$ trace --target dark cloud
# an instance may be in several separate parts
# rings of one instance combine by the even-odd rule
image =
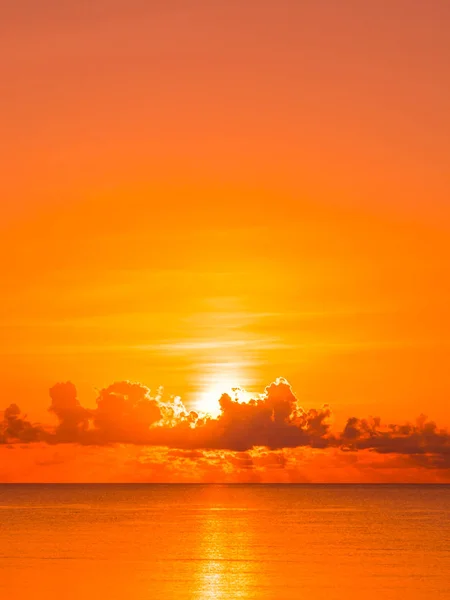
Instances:
[[[349,419],[339,439],[341,446],[348,450],[369,450],[382,454],[398,454],[416,456],[417,463],[434,468],[450,468],[450,431],[443,429],[439,429],[434,421],[428,421],[423,415],[417,419],[415,424],[408,423],[403,425],[391,424],[383,426],[380,418],[360,419],[353,417]]]
[[[141,444],[147,443],[151,426],[160,421],[163,416],[159,400],[150,396],[150,390],[141,384],[126,382],[117,382],[102,390],[97,400],[97,409],[92,412],[93,429],[91,435],[100,443],[113,443],[117,442]]]
[[[40,441],[44,439],[44,432],[40,425],[32,425],[27,419],[26,415],[23,414],[17,404],[12,404],[3,411],[3,420],[0,424],[0,443],[4,444],[21,442],[22,443],[27,443]]]
[[[93,412],[82,407],[77,398],[77,392],[74,384],[70,382],[64,383],[56,383],[49,391],[52,402],[49,411],[55,414],[59,420],[59,424],[56,429],[55,436],[58,441],[69,441],[79,436],[89,428],[89,421]]]
[[[51,404],[49,410],[58,418],[58,425],[52,429],[31,423],[16,404],[12,404],[4,411],[0,425],[0,443],[5,445],[21,443],[44,442],[51,444],[70,443],[103,446],[115,444],[126,444],[168,447],[171,451],[167,457],[171,460],[203,460],[205,451],[231,451],[235,454],[228,459],[235,468],[245,470],[266,466],[283,469],[286,459],[279,451],[285,448],[333,448],[347,452],[368,451],[380,454],[394,454],[412,458],[418,466],[446,469],[450,468],[450,433],[422,416],[415,423],[383,425],[380,418],[361,419],[356,417],[349,418],[342,432],[332,432],[330,428],[331,411],[327,404],[319,409],[303,409],[286,380],[279,379],[266,388],[262,395],[247,402],[241,402],[224,393],[219,401],[221,412],[217,418],[187,410],[178,397],[166,398],[161,389],[153,396],[148,388],[138,383],[117,382],[99,392],[96,409],[83,408],[78,399],[75,386],[69,382],[56,384],[50,390]],[[248,453],[254,449],[261,449],[256,453]]]
[[[219,401],[221,410],[220,415],[215,419],[181,411],[171,427],[156,426],[149,431],[149,443],[177,448],[204,449],[226,449],[243,452],[259,445],[272,449],[303,446],[324,447],[328,444],[330,410],[327,406],[319,410],[314,409],[306,411],[301,408],[288,383],[283,378],[268,386],[260,398],[241,403],[227,394],[223,394]]]

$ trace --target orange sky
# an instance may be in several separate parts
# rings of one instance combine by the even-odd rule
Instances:
[[[336,425],[342,428],[348,417],[376,415],[400,423],[425,413],[442,427],[449,427],[450,260],[450,86],[449,3],[445,0],[349,1],[170,1],[119,0],[84,2],[3,1],[0,18],[0,66],[3,82],[0,104],[1,217],[0,376],[4,409],[14,401],[33,421],[50,422],[48,388],[58,381],[74,381],[82,405],[95,408],[98,390],[120,380],[139,381],[155,390],[162,384],[168,394],[179,394],[188,408],[208,409],[221,386],[240,385],[256,395],[279,376],[287,377],[304,408],[331,404]],[[58,468],[42,476],[36,447],[28,471],[17,470],[23,479],[57,478]],[[99,477],[87,459],[77,479]],[[8,478],[21,460],[8,458]],[[116,478],[136,477],[117,468]]]

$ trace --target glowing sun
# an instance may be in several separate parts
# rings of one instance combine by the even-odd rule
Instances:
[[[209,414],[214,417],[218,416],[220,412],[220,406],[219,402],[220,398],[224,393],[228,394],[231,398],[235,398],[241,401],[245,399],[246,392],[240,388],[234,379],[222,377],[206,383],[203,390],[199,394],[197,405],[198,409]]]

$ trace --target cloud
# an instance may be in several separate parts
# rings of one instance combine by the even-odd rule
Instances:
[[[380,418],[360,419],[353,417],[348,420],[339,440],[343,449],[352,450],[369,450],[382,454],[397,454],[415,456],[417,463],[434,468],[450,468],[450,431],[443,429],[439,429],[434,421],[428,421],[423,414],[417,420],[415,424],[407,423],[402,425],[390,424],[383,426]]]
[[[435,469],[450,469],[450,433],[422,416],[414,423],[383,425],[380,418],[349,418],[342,431],[331,431],[331,410],[328,405],[318,408],[303,409],[287,381],[280,378],[266,388],[263,394],[244,403],[224,393],[219,400],[221,414],[216,418],[187,409],[179,397],[166,397],[160,388],[154,396],[149,389],[141,384],[125,381],[113,383],[99,392],[96,409],[84,408],[78,400],[75,386],[71,382],[58,383],[50,389],[51,404],[48,410],[58,418],[58,424],[53,428],[31,423],[16,404],[11,404],[2,414],[0,424],[0,444],[9,445],[42,442],[48,444],[78,444],[88,446],[107,446],[121,444],[140,446],[166,447],[170,449],[169,460],[211,461],[211,457],[205,455],[205,451],[227,451],[235,453],[227,461],[237,470],[251,470],[261,468],[282,469],[286,467],[286,458],[281,449],[308,448],[317,450],[334,449],[348,454],[366,451],[380,455],[394,454],[404,456],[418,466]]]
[[[147,443],[151,426],[160,421],[163,417],[159,399],[150,397],[150,390],[141,384],[126,382],[117,382],[102,390],[97,400],[97,409],[92,414],[93,430],[89,432],[89,436],[94,437],[98,443],[110,443],[121,442],[139,444]]]
[[[70,382],[64,383],[56,383],[49,391],[52,402],[49,411],[55,414],[59,420],[55,435],[59,441],[70,440],[86,431],[89,427],[89,421],[92,415],[90,411],[82,407],[77,398],[77,392],[75,386]]]
[[[7,407],[3,413],[3,421],[0,425],[0,443],[4,444],[20,442],[23,443],[28,443],[40,441],[43,439],[43,429],[38,425],[31,424],[27,419],[26,415],[23,414],[17,404],[12,404]]]
[[[267,387],[262,397],[246,402],[240,402],[223,393],[219,401],[221,412],[216,419],[187,410],[179,403],[177,407],[177,413],[167,424],[167,417],[148,429],[144,443],[182,449],[224,449],[243,452],[255,447],[262,446],[272,449],[303,446],[324,447],[328,444],[327,439],[329,428],[330,409],[326,406],[319,410],[313,409],[306,411],[301,408],[288,383],[283,379],[279,379]],[[164,414],[169,414],[172,409],[170,402],[162,405]]]

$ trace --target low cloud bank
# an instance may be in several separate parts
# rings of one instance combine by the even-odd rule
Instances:
[[[186,409],[179,397],[165,398],[161,389],[153,396],[148,388],[138,383],[116,382],[99,392],[96,409],[85,408],[79,402],[75,386],[70,382],[56,384],[50,390],[51,405],[48,410],[59,419],[56,428],[30,422],[16,404],[11,404],[0,416],[0,444],[27,444],[39,442],[50,444],[75,444],[104,446],[116,444],[163,446],[178,451],[188,451],[192,457],[199,450],[227,450],[242,453],[257,447],[265,447],[271,450],[305,447],[322,449],[337,448],[349,452],[367,450],[382,454],[397,454],[416,457],[419,463],[437,468],[450,468],[450,432],[421,416],[415,423],[383,425],[379,418],[363,419],[350,417],[341,432],[332,431],[330,423],[331,411],[329,406],[305,410],[300,404],[287,381],[280,378],[266,388],[262,395],[247,402],[241,402],[224,393],[219,400],[221,412],[217,418]],[[249,459],[243,454],[236,454],[235,460],[243,464]]]

